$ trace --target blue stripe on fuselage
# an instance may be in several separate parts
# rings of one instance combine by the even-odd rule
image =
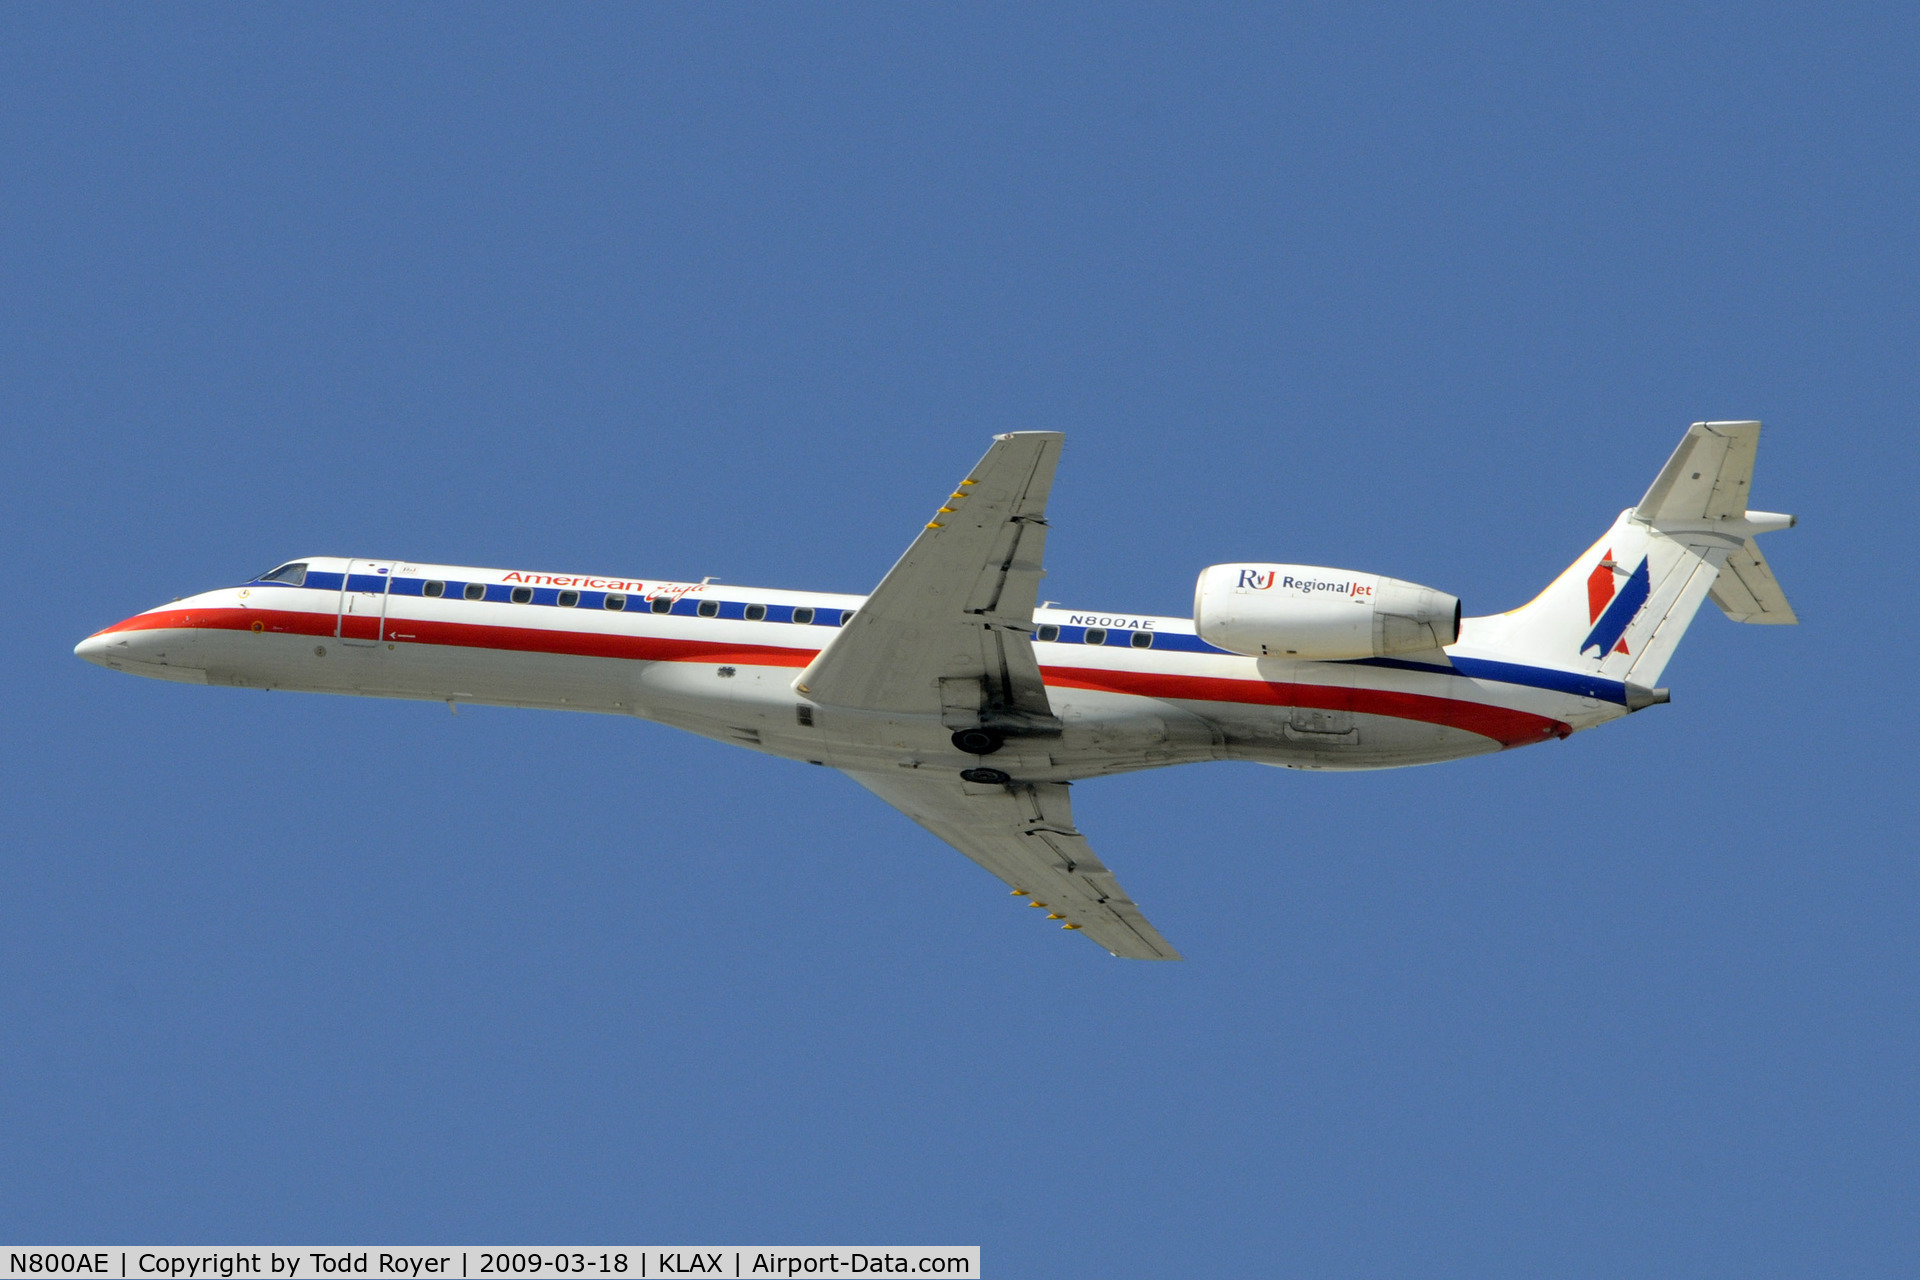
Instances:
[[[1519,685],[1626,705],[1625,684],[1579,673],[1478,658],[1452,657],[1450,667],[1391,658],[1354,659],[1342,663]],[[425,578],[355,574],[348,588],[352,590],[377,593],[385,587],[395,595],[423,597]],[[1196,634],[1153,630],[1151,650],[1241,656],[1206,642]],[[600,611],[608,594],[626,595],[629,602],[626,612],[650,613],[651,603],[641,594],[580,590],[578,608]],[[342,574],[309,570],[301,587],[332,592],[341,590]],[[696,617],[700,597],[682,596],[675,599],[669,616]],[[485,582],[485,602],[510,603],[513,585]],[[1060,624],[1057,644],[1084,644],[1087,627]],[[768,603],[765,622],[792,623],[795,606]],[[557,606],[560,589],[535,587],[530,605]],[[719,618],[744,621],[745,603],[719,600]],[[815,625],[838,627],[843,610],[816,606]],[[1109,627],[1105,642],[1106,647],[1130,647],[1133,631]],[[444,600],[462,601],[466,581],[445,580]],[[290,589],[291,583],[256,581],[252,586]]]
[[[1623,683],[1580,673],[1493,660],[1449,655],[1450,667],[1390,658],[1374,658],[1351,660],[1344,665],[1364,665],[1489,681],[1537,688],[1626,705],[1625,687]]]

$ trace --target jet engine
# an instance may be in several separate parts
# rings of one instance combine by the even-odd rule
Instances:
[[[1195,630],[1208,643],[1240,654],[1308,660],[1342,660],[1429,651],[1454,643],[1458,639],[1461,607],[1458,598],[1433,589],[1386,577],[1312,566],[1261,564],[1226,564],[1209,567],[1198,578],[1194,609]]]

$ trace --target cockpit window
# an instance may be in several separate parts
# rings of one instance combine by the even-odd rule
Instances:
[[[307,567],[306,562],[296,562],[283,565],[261,576],[257,581],[268,582],[277,582],[295,586],[303,585]]]

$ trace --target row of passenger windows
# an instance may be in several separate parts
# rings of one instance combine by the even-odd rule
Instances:
[[[822,610],[801,606],[791,610],[791,621],[798,625],[845,625],[855,617],[855,610]],[[256,580],[303,586],[308,565],[296,562],[276,569]],[[613,612],[628,609],[629,595],[618,593],[599,595],[599,607]],[[1108,644],[1109,630],[1090,626],[1083,631],[1080,642],[1101,647]],[[667,614],[673,611],[676,597],[661,596],[642,601],[652,613]],[[472,582],[460,584],[462,598],[473,601],[485,600],[488,584]],[[1127,643],[1133,648],[1150,648],[1154,645],[1155,632],[1127,631]],[[768,605],[756,603],[743,605],[741,616],[747,621],[762,621],[768,617]],[[1034,638],[1041,642],[1061,642],[1061,628],[1056,624],[1039,625]],[[700,617],[719,617],[722,602],[710,599],[698,601],[695,612]],[[579,607],[582,593],[570,589],[558,591],[555,601],[559,607]],[[511,588],[509,600],[517,605],[534,602],[534,588],[520,586]],[[439,599],[445,595],[448,583],[430,579],[422,585],[422,595]]]
[[[1154,645],[1155,633],[1146,631],[1129,631],[1124,633],[1128,638],[1127,643],[1133,648],[1150,648]],[[1109,632],[1104,628],[1091,627],[1084,630],[1081,641],[1088,645],[1103,646],[1107,643]],[[1061,640],[1061,627],[1049,624],[1040,626],[1033,637],[1040,642],[1056,642]],[[1066,642],[1070,643],[1074,640],[1070,635]]]
[[[855,617],[856,610],[841,610],[836,621],[833,610],[818,611],[802,606],[792,609],[792,622],[797,625],[846,625]],[[1105,646],[1109,632],[1103,628],[1085,628],[1080,641],[1088,645]],[[1143,631],[1126,632],[1131,648],[1151,648],[1154,642],[1154,633]],[[610,592],[603,597],[601,607],[614,612],[627,609],[628,596]],[[1038,627],[1034,639],[1043,642],[1059,642],[1062,628],[1048,624]],[[768,612],[766,604],[753,603],[744,606],[742,616],[749,621],[764,621]],[[721,602],[709,599],[697,602],[696,616],[711,618],[719,615]],[[661,596],[648,601],[652,613],[665,614],[672,612],[675,598]],[[578,607],[580,592],[562,589],[556,597],[559,607]],[[527,604],[533,600],[532,587],[514,587],[510,597],[512,604]],[[464,598],[471,600],[484,599],[486,584],[470,583],[464,586]],[[442,597],[446,584],[439,581],[427,581],[423,594],[430,597]]]
[[[820,610],[802,606],[793,608],[791,622],[800,625],[846,625],[855,615],[855,610]],[[631,597],[621,593],[608,593],[598,596],[598,607],[611,611],[626,611]],[[651,613],[672,614],[678,597],[658,596],[640,601]],[[581,603],[581,592],[569,589],[557,592],[554,603],[563,608],[578,607]],[[695,612],[699,617],[715,617],[720,615],[722,602],[710,599],[697,601]],[[768,605],[754,603],[743,605],[742,616],[749,621],[762,621],[768,617]],[[479,601],[486,598],[487,583],[466,583],[462,588],[463,599]],[[521,586],[510,589],[509,600],[515,604],[528,604],[534,602],[534,588]],[[430,580],[423,583],[422,594],[428,597],[444,597],[447,585],[444,581]],[[591,599],[587,607],[595,607]]]

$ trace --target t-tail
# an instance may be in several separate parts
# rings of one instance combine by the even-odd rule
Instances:
[[[1532,602],[1506,614],[1465,620],[1462,648],[1511,661],[1590,675],[1625,684],[1630,710],[1667,700],[1667,691],[1655,686],[1702,601],[1710,598],[1735,622],[1790,625],[1798,620],[1756,543],[1757,534],[1793,526],[1796,517],[1747,508],[1761,422],[1694,423],[1638,505],[1622,513],[1611,528]]]

